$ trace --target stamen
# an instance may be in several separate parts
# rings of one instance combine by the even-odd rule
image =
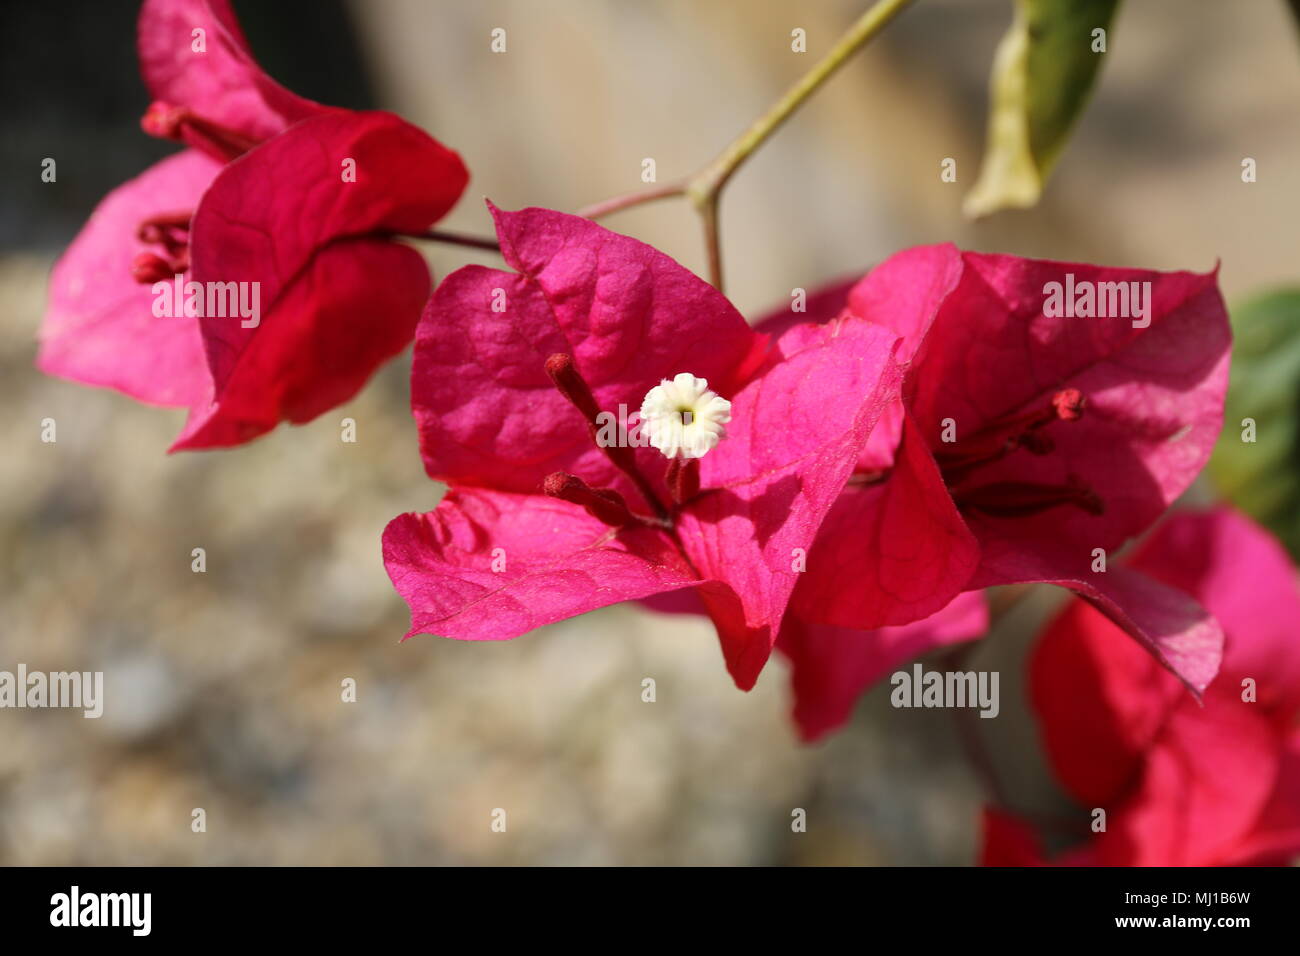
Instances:
[[[599,412],[599,408],[590,389],[576,368],[572,356],[564,353],[555,353],[548,357],[545,364],[545,370],[557,389],[583,414],[584,418],[594,426]]]
[[[1066,421],[1074,421],[1081,417],[1085,402],[1082,392],[1074,387],[1058,391],[1053,397],[1052,404],[1059,418]]]
[[[934,455],[949,487],[957,485],[976,469],[999,460],[1019,448],[1024,448],[1034,454],[1048,454],[1055,446],[1048,436],[1039,434],[1039,430],[1057,421],[1075,421],[1081,418],[1086,401],[1080,389],[1068,388],[1054,393],[1046,407],[996,420],[952,450],[938,449]]]
[[[613,444],[602,443],[597,438],[601,427],[598,418],[600,411],[593,394],[578,370],[571,355],[564,353],[554,353],[546,359],[545,370],[557,389],[584,416],[591,438],[617,468],[625,473],[634,482],[646,501],[655,511],[661,521],[668,521],[668,512],[638,467],[634,449]]]
[[[137,228],[137,238],[147,244],[161,246],[165,256],[148,251],[141,252],[132,260],[131,273],[135,280],[143,284],[150,284],[188,271],[190,266],[188,235],[193,214],[190,210],[156,215],[141,222]]]
[[[1042,456],[1051,453],[1055,448],[1055,444],[1051,437],[1035,432],[1029,432],[1019,438],[1019,446],[1032,454]]]
[[[674,458],[669,461],[665,475],[665,481],[675,504],[682,505],[694,497],[700,490],[700,462],[698,458]]]
[[[188,258],[183,265],[178,261],[169,261],[151,252],[141,252],[133,260],[131,268],[132,277],[140,284],[150,284],[169,279],[178,274],[184,273],[188,267]]]
[[[595,518],[612,527],[623,527],[636,521],[620,494],[610,489],[593,489],[577,476],[557,471],[547,476],[543,484],[543,491],[548,496],[580,505]]]
[[[236,130],[221,125],[196,114],[187,107],[180,107],[156,100],[149,106],[141,120],[141,128],[148,135],[177,142],[184,141],[186,132],[190,133],[228,161],[234,159],[258,145],[259,141]]]
[[[190,224],[193,214],[191,210],[154,216],[141,222],[137,229],[137,236],[143,243],[164,245],[172,254],[188,245],[188,236]]]
[[[1096,516],[1104,514],[1104,505],[1100,497],[1075,476],[1071,475],[1066,485],[1052,485],[1024,482],[997,482],[953,493],[954,500],[960,510],[974,510],[998,517],[1021,517],[1037,514],[1060,505],[1072,505]]]

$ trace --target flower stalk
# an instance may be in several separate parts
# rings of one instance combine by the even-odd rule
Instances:
[[[711,283],[720,290],[724,287],[718,210],[721,191],[740,166],[788,120],[790,116],[842,66],[914,0],[877,0],[809,71],[787,90],[785,94],[724,149],[715,159],[687,179],[654,189],[625,194],[584,208],[578,214],[592,219],[648,202],[676,196],[688,197],[700,216],[704,231]]]

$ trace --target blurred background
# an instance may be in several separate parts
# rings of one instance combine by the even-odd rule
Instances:
[[[0,710],[0,864],[971,864],[984,783],[969,769],[952,712],[890,709],[885,686],[865,698],[851,725],[819,746],[800,746],[791,730],[786,669],[776,658],[749,695],[731,685],[709,624],[617,606],[495,646],[421,638],[399,645],[408,617],[380,562],[379,533],[394,514],[433,508],[442,490],[424,477],[408,407],[409,350],[346,407],[233,451],[165,455],[184,415],[39,375],[32,366],[49,267],[104,193],[171,149],[137,129],[147,101],[133,54],[136,4],[120,0],[4,4],[0,18],[0,377],[0,670],[103,670],[107,703],[99,721],[68,710]],[[905,245],[944,240],[986,251],[1164,269],[1212,269],[1230,301],[1300,277],[1294,226],[1300,203],[1300,43],[1282,0],[1141,0],[1120,7],[1095,95],[1036,209],[968,223],[959,211],[982,155],[989,62],[1012,13],[1010,0],[918,0],[742,170],[724,195],[722,227],[730,297],[752,318],[801,287],[857,272]],[[380,0],[234,3],[256,56],[273,76],[300,94],[337,105],[395,109],[464,155],[474,180],[446,228],[489,233],[483,195],[506,208],[537,204],[567,210],[640,187],[641,160],[653,157],[662,183],[709,160],[811,64],[865,6],[865,0],[653,0]],[[1003,711],[987,741],[1004,791],[1018,807],[1049,813],[1062,801],[1043,769],[1033,726],[1017,696],[1024,648],[1060,595],[1044,590],[1016,606],[978,649],[977,666],[1002,671]],[[698,224],[685,202],[670,201],[612,216],[605,224],[654,244],[699,272],[705,266]],[[492,256],[427,246],[436,275]],[[357,420],[357,444],[339,442],[341,418]],[[58,443],[40,442],[41,419],[57,420]],[[45,156],[58,158],[57,183],[39,180]],[[808,54],[790,52],[793,28],[807,30]],[[940,162],[957,159],[958,183],[940,182]],[[1258,182],[1241,182],[1242,158],[1257,159]],[[507,30],[507,53],[489,51],[493,28]],[[808,832],[791,833],[792,809],[807,810]],[[490,831],[493,809],[508,810],[508,832]],[[207,573],[191,572],[193,548],[207,550]],[[656,679],[657,702],[641,702],[643,678]],[[207,832],[191,832],[191,811],[206,810]],[[341,701],[343,679],[356,679],[357,702]]]

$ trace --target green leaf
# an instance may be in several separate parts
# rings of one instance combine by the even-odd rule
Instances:
[[[1223,432],[1210,465],[1210,474],[1216,486],[1233,503],[1271,529],[1300,560],[1300,288],[1277,291],[1252,300],[1233,310],[1234,343],[1232,371]],[[1254,420],[1255,442],[1244,441],[1245,419]]]
[[[990,86],[990,110],[985,154],[979,178],[964,202],[965,214],[976,218],[1005,208],[1033,206],[1038,200],[1046,179],[1086,101],[1104,53],[1095,51],[1094,29],[1108,30],[1119,0],[1016,0],[1014,22],[995,53]]]

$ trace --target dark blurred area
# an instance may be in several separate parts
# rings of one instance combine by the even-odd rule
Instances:
[[[105,193],[177,147],[142,134],[138,122],[149,102],[135,58],[135,25],[139,4],[130,0],[54,0],[40,4],[6,0],[0,7],[0,88],[4,94],[0,165],[6,186],[0,199],[0,249],[57,249],[69,241]],[[321,102],[358,109],[373,108],[375,102],[347,5],[341,0],[283,0],[274,3],[238,0],[233,4],[247,38],[270,75],[299,94]],[[52,189],[30,174],[46,155],[57,159],[60,188]]]

